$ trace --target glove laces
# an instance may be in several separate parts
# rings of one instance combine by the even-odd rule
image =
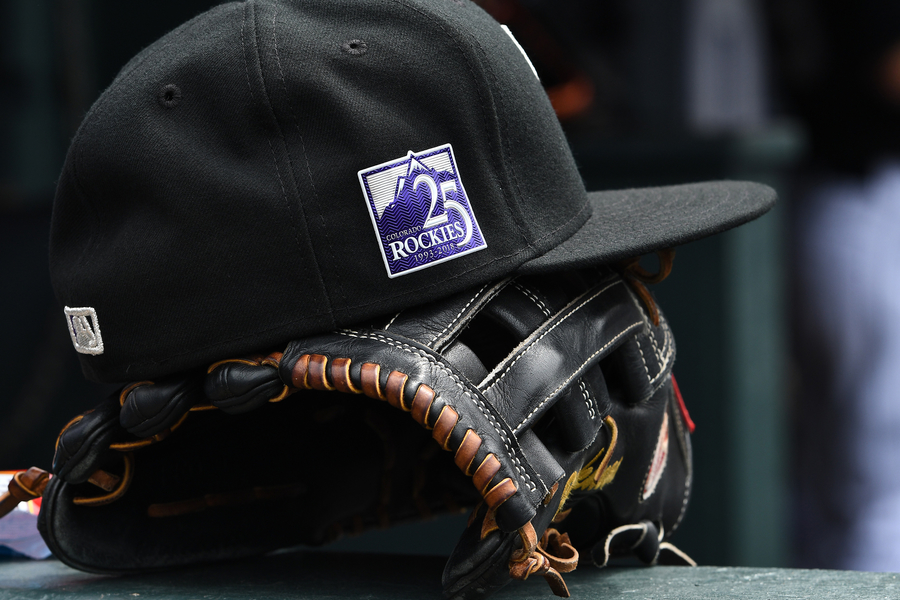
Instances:
[[[640,256],[627,259],[618,264],[623,277],[632,289],[640,298],[646,307],[654,326],[659,326],[659,311],[653,298],[645,284],[655,284],[664,280],[671,272],[675,254],[675,248],[656,251],[659,261],[659,269],[657,273],[652,273],[643,268],[640,264]]]
[[[561,574],[571,572],[577,567],[579,556],[577,551],[571,544],[568,534],[560,534],[556,529],[548,528],[538,542],[534,526],[530,522],[518,530],[523,542],[523,547],[513,553],[509,563],[510,576],[516,579],[525,580],[532,574],[542,575],[555,595],[568,598],[570,594]]]

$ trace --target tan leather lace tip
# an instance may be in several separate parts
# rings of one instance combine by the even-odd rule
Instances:
[[[469,515],[466,527],[468,528],[472,526],[476,521],[479,511],[484,504],[483,501],[477,504],[472,510]]]
[[[483,520],[480,536],[480,540],[484,540],[488,535],[494,531],[498,531],[499,527],[496,522],[496,509],[489,507]]]
[[[545,506],[549,505],[552,500],[557,492],[559,488],[559,482],[555,482],[541,503]]]
[[[671,272],[675,254],[675,248],[660,250],[656,252],[659,262],[659,269],[657,273],[652,273],[643,268],[640,264],[640,257],[634,257],[623,261],[619,263],[621,271],[632,290],[638,295],[646,307],[654,326],[659,326],[659,311],[649,291],[644,284],[656,284],[666,279]]]
[[[512,554],[511,559],[511,563],[521,563],[526,561],[534,552],[537,547],[538,543],[535,529],[530,521],[518,530],[521,538],[523,546]]]
[[[672,270],[675,253],[674,248],[659,250],[655,252],[659,261],[659,269],[656,273],[652,273],[643,268],[640,264],[640,256],[624,260],[620,264],[626,273],[631,277],[647,284],[656,284],[661,282],[669,276]]]
[[[660,322],[659,311],[653,298],[649,291],[644,284],[639,281],[632,279],[626,280],[632,289],[640,298],[647,309],[650,318],[654,325],[658,327]]]
[[[572,510],[571,508],[566,510],[561,511],[556,514],[551,522],[555,524],[561,523],[571,514]]]
[[[576,569],[578,562],[578,552],[571,544],[567,534],[561,534],[555,529],[548,529],[541,538],[540,542],[536,542],[536,533],[530,522],[518,530],[523,541],[523,547],[513,553],[509,564],[510,576],[516,579],[524,580],[533,574],[539,574],[544,577],[554,594],[561,597],[570,597],[569,591],[560,573],[570,572]]]
[[[283,357],[283,352],[272,352],[263,359],[261,360],[259,364],[268,366],[278,368]]]
[[[122,453],[124,464],[124,473],[119,479],[117,487],[108,493],[103,495],[92,497],[76,497],[72,500],[74,504],[81,506],[97,506],[107,504],[116,500],[125,494],[133,478],[134,472],[134,460],[132,452]],[[91,478],[96,479],[105,483],[111,483],[113,475],[100,471],[93,474]],[[105,488],[96,483],[97,487]]]
[[[101,469],[98,469],[89,477],[88,482],[108,492],[113,492],[121,481],[121,478],[113,474],[107,472]]]
[[[29,501],[41,497],[49,480],[49,473],[36,467],[32,467],[26,471],[15,474],[8,484],[8,491],[0,495],[0,517],[4,516],[16,508],[20,502]]]

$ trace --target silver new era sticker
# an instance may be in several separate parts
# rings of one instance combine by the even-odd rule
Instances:
[[[104,346],[95,309],[90,307],[71,308],[66,306],[64,310],[73,344],[77,352],[85,354],[98,355],[103,354]]]

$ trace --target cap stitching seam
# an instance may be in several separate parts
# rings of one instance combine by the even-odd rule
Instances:
[[[282,199],[288,211],[288,215],[291,223],[291,228],[294,234],[294,239],[299,251],[302,253],[294,219],[293,212],[288,201],[287,196],[286,189],[281,175],[276,153],[271,140],[267,135],[266,140],[270,149],[276,174],[282,193]],[[247,79],[248,86],[251,97],[251,101],[255,102],[255,96],[249,74],[249,66],[247,65],[246,50],[244,34],[247,12],[249,4],[245,4],[241,26],[240,35],[245,72]],[[267,96],[264,92],[263,102],[269,104]],[[265,93],[265,87],[263,82],[263,90]],[[257,45],[257,53],[260,51]]]
[[[272,152],[273,162],[278,179],[282,189],[282,195],[283,203],[287,211],[291,228],[296,246],[300,255],[304,254],[297,223],[294,211],[288,198],[285,186],[283,181],[278,163],[277,157],[272,140],[267,137],[266,138]],[[268,110],[278,134],[287,154],[288,162],[290,162],[290,156],[287,150],[287,145],[284,136],[273,109],[266,87],[264,74],[260,71],[260,77],[262,96],[262,103]],[[255,37],[254,45],[257,57],[261,57],[261,52],[259,44],[260,37],[258,33]],[[328,314],[331,318],[332,323],[334,322],[332,310],[326,310],[316,313],[316,315],[323,315]],[[329,309],[331,308],[331,304],[323,285],[323,291]],[[315,265],[317,274],[321,283],[321,274],[318,270],[318,263],[316,260]],[[226,343],[235,339],[243,339],[251,336],[249,335],[231,339],[221,343]],[[200,349],[214,347],[221,344],[213,344]],[[245,6],[245,14],[250,7],[248,2]],[[247,58],[244,52],[245,70],[247,67],[246,62]],[[248,83],[251,87],[251,95],[252,93],[252,86],[248,77]],[[289,174],[292,176],[291,169],[288,169]],[[240,40],[244,43],[243,36]],[[258,24],[259,20],[254,19]],[[270,329],[277,329],[277,326]],[[253,333],[258,334],[259,330]],[[296,190],[296,181],[294,187]]]
[[[293,177],[293,167],[288,145],[278,120],[266,89],[265,78],[261,77],[261,82],[265,100],[273,119],[290,167],[288,171],[297,193],[299,209],[303,213],[305,224],[308,225],[302,201],[299,201],[299,189]],[[313,249],[312,257],[325,300],[329,309],[322,314],[329,314],[334,326],[333,306],[323,279],[319,262]],[[292,208],[283,187],[283,195],[290,217],[291,226],[294,233],[294,239],[300,255],[304,254]],[[275,36],[275,19],[277,15],[277,7],[273,15],[272,34],[277,63],[278,61],[277,40]],[[256,46],[257,56],[261,55],[259,44],[259,37],[257,36]],[[279,182],[281,178],[276,159],[276,169],[279,173]],[[273,148],[273,159],[275,157]]]
[[[434,23],[451,42],[463,58],[474,82],[479,84],[483,79],[478,76],[467,55],[456,38],[437,19],[415,7],[399,0],[394,1],[417,13],[424,18]],[[503,201],[518,227],[518,234],[528,247],[533,248],[524,232],[518,218],[520,211],[514,210],[508,201],[506,191],[501,189]],[[489,125],[482,87],[475,85],[479,100],[485,132],[491,131]],[[487,135],[488,142],[492,149],[492,155],[498,154],[503,158],[502,140],[499,140],[500,147],[495,152],[492,137]],[[495,115],[499,126],[500,122],[499,111],[494,110]],[[498,137],[502,137],[500,133],[498,126]],[[500,161],[504,166],[506,161]],[[488,94],[492,93],[488,89]]]
[[[299,251],[302,255],[302,250],[292,209],[288,200],[285,186],[281,175],[276,153],[271,140],[267,135],[266,139],[270,149],[277,178],[279,182],[282,193],[283,202],[287,210],[295,243]],[[241,39],[245,65],[245,72],[248,76],[248,85],[250,88],[251,98],[255,100],[251,83],[249,77],[249,68],[246,63],[246,48],[242,45],[244,44],[243,29],[244,22],[242,21]],[[263,98],[263,103],[269,107],[276,125],[279,130],[277,120],[271,108],[271,103],[266,92],[264,78],[262,82]],[[257,41],[255,44],[258,57],[260,54],[260,50]],[[280,135],[283,142],[284,137]],[[246,18],[246,8],[244,15]]]
[[[276,62],[282,87],[287,98],[288,110],[294,122],[294,126],[300,139],[301,148],[310,184],[316,203],[320,201],[312,174],[303,136],[299,127],[299,122],[288,90],[278,49],[276,29],[276,21],[278,11],[276,7],[273,12],[272,27],[272,37]],[[319,214],[319,219],[322,224],[322,229],[332,262],[337,262],[333,246],[330,240],[324,217]],[[346,295],[337,269],[330,272],[336,280],[343,304],[347,303]],[[327,289],[321,269],[319,268],[320,279],[323,284],[323,289],[330,305],[332,304]],[[290,149],[285,142],[287,156],[293,168]],[[305,216],[309,216],[302,202],[300,207]],[[317,268],[320,263],[316,257]]]
[[[557,232],[567,227],[571,222],[575,220],[591,205],[587,198],[578,211],[564,223],[552,230],[541,236],[534,241],[539,242],[553,235]],[[575,235],[576,231],[571,235]]]
[[[503,135],[503,131],[509,131],[509,126],[505,119],[501,110],[496,110],[497,119],[501,126],[500,145],[501,143],[501,154],[505,145],[505,161],[503,161],[504,169],[509,175],[517,192],[517,199],[525,198],[515,170],[505,168],[507,164],[512,164],[509,139]],[[490,87],[490,93],[498,97],[501,103],[503,99],[501,88],[495,73],[487,59],[487,54],[477,38],[473,35],[469,34],[474,46],[478,48],[484,58],[482,63],[490,75],[495,85]],[[519,234],[529,248],[535,248],[529,239],[530,235],[524,235],[527,226],[520,206],[517,201],[517,209],[515,215],[518,222],[521,218]]]

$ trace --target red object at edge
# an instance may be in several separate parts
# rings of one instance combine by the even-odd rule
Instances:
[[[682,416],[691,434],[693,434],[696,427],[689,414],[676,380],[673,373],[672,376],[672,383]]]

